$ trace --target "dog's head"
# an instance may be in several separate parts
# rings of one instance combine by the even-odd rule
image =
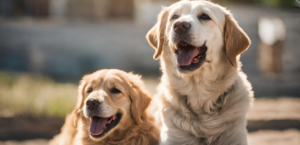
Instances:
[[[122,130],[127,129],[126,127],[134,123],[139,125],[143,123],[141,118],[146,109],[150,103],[151,99],[145,90],[143,90],[143,83],[140,78],[140,76],[118,70],[101,70],[91,74],[84,76],[79,87],[79,95],[77,104],[75,108],[78,112],[79,117],[87,127],[85,128],[87,132],[89,132],[91,138],[96,141],[100,141],[110,134],[118,130]]]
[[[193,72],[206,65],[207,64],[212,63],[216,64],[225,62],[236,68],[237,64],[237,56],[246,50],[250,44],[250,40],[243,30],[241,29],[232,16],[225,8],[211,2],[202,0],[196,0],[192,1],[184,0],[185,1],[180,1],[170,6],[163,9],[158,16],[158,20],[154,27],[149,31],[146,37],[151,46],[155,49],[154,59],[158,59],[162,55],[168,59],[172,65],[177,67],[180,73]]]

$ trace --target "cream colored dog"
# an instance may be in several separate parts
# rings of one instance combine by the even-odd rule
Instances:
[[[241,70],[241,65],[239,59],[239,55],[247,49],[250,44],[249,38],[226,9],[212,2],[198,0],[200,1],[181,1],[163,9],[159,15],[158,20],[154,27],[148,32],[147,39],[150,44],[155,50],[154,59],[160,58],[161,68],[163,73],[156,97],[159,101],[157,108],[157,121],[161,128],[160,143],[164,145],[181,145],[186,144],[197,145],[243,145],[247,144],[246,113],[251,103],[253,96],[251,84],[247,80],[246,76]]]

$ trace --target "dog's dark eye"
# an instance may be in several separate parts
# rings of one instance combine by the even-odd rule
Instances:
[[[201,14],[203,15],[199,16],[199,19],[206,20],[210,20],[211,18],[206,14]]]
[[[112,88],[111,91],[111,93],[117,94],[122,92],[116,88]]]
[[[89,88],[87,92],[87,93],[91,93],[93,90],[93,88]]]
[[[177,19],[179,16],[175,14],[176,15],[173,15],[171,19]]]

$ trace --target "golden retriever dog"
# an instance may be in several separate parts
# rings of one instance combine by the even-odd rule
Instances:
[[[141,77],[130,73],[126,73],[123,71],[111,69],[112,70],[100,70],[91,74],[84,76],[80,84],[78,91],[78,101],[72,113],[67,117],[60,134],[54,137],[54,139],[49,143],[52,145],[153,145],[158,144],[159,136],[159,130],[154,125],[154,119],[145,112],[151,100],[147,92],[143,88],[143,83],[140,78]]]
[[[246,76],[241,70],[241,64],[239,60],[239,55],[245,51],[250,45],[250,41],[248,37],[245,33],[239,26],[229,11],[219,5],[203,0],[183,0],[163,9],[158,16],[158,21],[148,33],[146,37],[151,46],[155,49],[154,59],[160,58],[161,69],[163,73],[161,78],[161,82],[158,87],[158,92],[153,100],[158,99],[157,107],[156,118],[157,122],[160,127],[160,144],[165,145],[247,145],[246,114],[248,109],[251,105],[253,98],[253,93],[251,84],[247,80]]]

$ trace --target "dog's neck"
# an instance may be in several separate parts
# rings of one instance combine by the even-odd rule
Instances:
[[[189,107],[197,113],[204,114],[202,113],[208,114],[212,113],[211,110],[213,110],[215,104],[217,103],[220,96],[232,88],[236,79],[238,71],[238,68],[233,67],[229,64],[218,64],[222,62],[204,62],[201,67],[196,70],[192,73],[184,74],[178,72],[177,66],[172,59],[170,55],[160,57],[162,59],[161,63],[163,74],[161,79],[162,83],[172,91],[171,94],[176,94],[171,96],[178,96],[178,99],[186,99],[185,102],[191,106]]]

